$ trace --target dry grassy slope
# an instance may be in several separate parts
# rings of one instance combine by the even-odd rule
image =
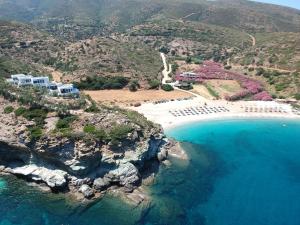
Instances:
[[[141,81],[145,81],[148,79],[157,79],[161,69],[161,63],[159,53],[145,44],[119,36],[115,36],[114,38],[95,38],[77,42],[66,46],[65,50],[60,52],[58,60],[66,63],[71,62],[78,67],[70,73],[73,79],[77,79],[89,75],[105,76],[109,75],[113,76],[118,75],[124,76]]]
[[[198,22],[176,20],[174,19],[168,19],[163,17],[154,19],[147,23],[140,25],[134,27],[128,31],[129,35],[133,38],[144,41],[146,43],[158,49],[162,47],[167,47],[172,55],[181,56],[185,56],[189,55],[194,56],[202,56],[210,59],[217,52],[223,51],[225,49],[231,52],[240,51],[251,46],[251,40],[247,34],[243,32],[234,29],[211,25]]]
[[[242,0],[221,0],[217,1],[181,0],[90,0],[86,1],[82,0],[45,0],[41,1],[29,0],[16,1],[6,0],[0,0],[0,19],[6,19],[22,21],[34,23],[40,27],[69,39],[84,39],[93,35],[106,33],[112,31],[121,31],[134,25],[141,24],[153,17],[160,15],[178,19],[192,13],[196,13],[190,17],[186,18],[188,20],[198,21],[232,28],[236,28],[245,30],[249,32],[256,31],[262,32],[267,31],[278,32],[276,31],[293,32],[300,32],[300,14],[299,10]]]
[[[75,42],[71,42],[60,40],[46,33],[43,33],[28,25],[16,23],[0,22],[0,70],[6,75],[17,72],[30,72],[45,73],[45,67],[52,67],[63,72],[67,75],[65,78],[71,81],[91,75],[97,75],[102,76],[113,75],[125,76],[142,81],[149,79],[156,79],[161,69],[161,63],[158,52],[154,50],[145,44],[124,38],[120,35],[116,35],[114,39],[110,37],[95,38]]]
[[[31,26],[18,23],[0,21],[0,68],[1,76],[6,76],[12,73],[22,73],[20,72],[29,73],[45,73],[46,71],[44,68],[43,63],[47,58],[56,56],[56,52],[63,47],[63,42],[56,39],[45,33],[39,31]]]
[[[300,33],[286,33],[281,32],[279,33],[259,33],[255,34],[256,41],[256,45],[254,48],[250,48],[243,51],[235,61],[235,62],[240,63],[246,65],[250,65],[254,63],[255,65],[276,68],[280,69],[293,71],[295,70],[300,71]]]
[[[177,0],[179,1],[168,0],[169,6],[164,8],[164,13],[175,18],[185,18],[186,20],[197,21],[228,27],[242,29],[249,32],[270,32],[285,31],[291,32],[300,31],[300,11],[295,9],[250,1],[244,0],[224,0],[210,1],[188,0]]]

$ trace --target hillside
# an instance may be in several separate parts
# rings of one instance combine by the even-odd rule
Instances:
[[[0,21],[0,68],[1,76],[7,76],[13,73],[42,73],[46,72],[43,63],[45,63],[48,58],[52,57],[56,57],[58,51],[63,48],[64,42],[58,40],[46,33],[40,31],[36,29],[29,25],[17,23]]]
[[[250,32],[300,32],[300,11],[293,9],[243,0],[196,1],[192,0],[185,1],[181,0],[119,0],[90,0],[86,1],[78,0],[69,1],[65,0],[46,0],[42,1],[24,0],[20,1],[0,0],[0,19],[14,20],[33,23],[39,27],[68,39],[84,39],[96,35],[100,35],[107,34],[112,31],[124,31],[126,28],[143,23],[151,18],[163,15],[169,18],[197,21],[222,26],[241,29]]]
[[[31,26],[18,23],[0,22],[1,31],[0,36],[0,68],[4,75],[8,75],[12,73],[27,73],[32,72],[43,73],[52,68],[65,73],[64,79],[71,81],[77,80],[89,76],[123,76],[138,80],[142,82],[153,79],[157,79],[161,68],[161,62],[158,52],[152,49],[148,46],[140,42],[124,38],[120,35],[116,35],[112,37],[100,37],[74,42],[63,41],[47,33],[41,32]]]
[[[148,44],[167,53],[171,56],[180,57],[194,56],[203,59],[209,59],[214,58],[218,61],[221,56],[227,57],[235,52],[238,52],[251,46],[251,40],[247,34],[234,29],[217,26],[196,22],[189,21],[183,22],[183,21],[164,18],[156,18],[142,25],[138,25],[134,27],[128,32],[131,38],[136,38],[143,41]]]
[[[279,6],[268,4],[264,4],[256,2],[243,0],[229,0],[207,1],[196,1],[191,0],[189,1],[179,1],[183,3],[170,4],[170,7],[166,8],[166,14],[174,17],[175,18],[181,18],[185,20],[198,21],[216,25],[240,29],[249,32],[300,32],[300,11],[295,9]]]
[[[275,67],[286,70],[296,70],[300,71],[300,37],[299,33],[287,33],[280,32],[276,33],[259,33],[255,34],[256,40],[256,44],[255,48],[250,50],[246,51],[238,62],[247,65],[256,64],[254,65],[260,66]]]
[[[280,85],[285,80],[290,80],[293,85],[291,93],[297,92],[299,82],[291,77],[294,70],[300,71],[300,51],[299,47],[300,17],[300,10],[243,0],[220,0],[216,1],[194,0],[111,0],[92,0],[86,1],[78,0],[68,1],[48,0],[40,1],[26,0],[18,1],[0,0],[0,19],[15,20],[24,22],[0,22],[0,73],[6,76],[12,73],[22,72],[29,73],[51,73],[54,69],[63,74],[63,81],[75,81],[84,80],[88,77],[126,77],[130,81],[136,80],[143,87],[147,87],[150,80],[159,80],[162,66],[158,51],[166,53],[171,63],[177,60],[199,63],[207,59],[211,59],[225,63],[230,59],[231,63],[247,72],[248,67],[259,68],[283,70],[288,79],[276,77],[265,82],[271,83],[273,90],[278,81]]]

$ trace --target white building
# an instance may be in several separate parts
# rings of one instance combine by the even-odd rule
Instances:
[[[181,77],[193,79],[198,78],[198,75],[196,73],[192,72],[183,72],[185,73],[181,73],[179,76]]]
[[[68,96],[78,96],[79,94],[79,90],[76,88],[75,88],[73,84],[68,84],[56,83],[52,82],[54,83],[50,83],[48,87],[50,93],[54,95],[57,94],[59,96],[67,97]]]
[[[31,80],[32,85],[38,87],[48,87],[48,86],[50,83],[49,78],[47,77],[32,77]]]
[[[15,75],[11,75],[11,79],[7,79],[8,82],[12,84],[19,86],[17,87],[29,85],[33,84],[31,82],[32,77],[31,75],[17,74]]]
[[[61,96],[77,95],[79,95],[79,90],[76,88],[75,88],[73,84],[63,84],[59,86],[58,87],[58,95]]]
[[[65,84],[53,82],[50,82],[49,77],[35,77],[31,75],[17,74],[15,75],[11,75],[11,79],[7,79],[7,82],[17,86],[20,87],[24,86],[28,86],[43,87],[48,89],[50,94],[55,94],[59,96],[66,96],[64,97],[71,96],[78,96],[80,91],[76,88],[75,88],[73,84]]]

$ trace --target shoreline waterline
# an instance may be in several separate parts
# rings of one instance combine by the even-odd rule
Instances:
[[[191,125],[195,123],[219,121],[234,120],[282,120],[300,122],[300,116],[294,115],[273,115],[253,114],[235,114],[231,114],[221,115],[217,115],[198,118],[191,118],[170,124],[161,124],[165,132],[167,132],[172,129],[177,128],[175,129],[185,126]]]
[[[230,102],[223,100],[205,100],[200,97],[195,97],[191,99],[169,101],[158,103],[145,103],[138,107],[131,107],[130,109],[138,112],[144,115],[149,120],[162,126],[166,130],[187,124],[204,121],[216,120],[248,118],[265,119],[291,119],[300,120],[300,114],[297,113],[290,104],[276,102],[276,101],[265,102],[259,101],[244,101]]]

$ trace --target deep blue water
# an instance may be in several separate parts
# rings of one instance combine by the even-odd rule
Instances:
[[[100,201],[88,206],[83,206],[71,201],[60,195],[43,193],[19,180],[12,177],[0,177],[0,224],[104,224],[157,224],[238,225],[300,225],[300,122],[284,120],[228,120],[224,121],[212,121],[203,123],[188,125],[167,131],[167,135],[182,141],[190,159],[189,161],[184,161],[173,159],[171,167],[162,167],[154,185],[148,189],[154,201],[149,209],[134,208],[114,198],[107,197]]]

